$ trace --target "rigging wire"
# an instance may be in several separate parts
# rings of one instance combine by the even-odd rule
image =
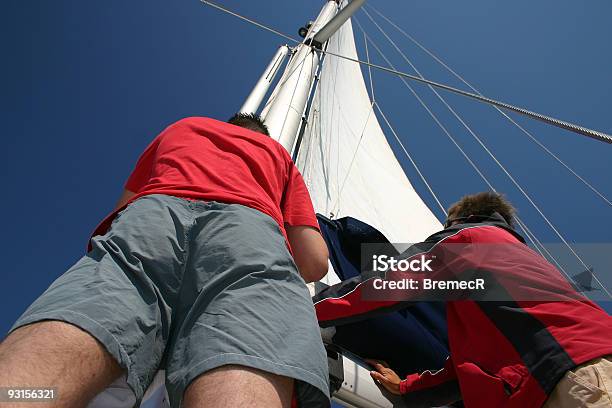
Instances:
[[[447,216],[446,208],[441,203],[441,202],[423,174],[397,134],[395,130],[388,120],[386,116],[374,98],[374,90],[372,73],[369,67],[368,68],[372,102],[372,107],[376,106],[376,108],[381,115],[394,136],[396,140],[408,158],[412,165],[440,208],[445,216]],[[368,48],[368,39],[366,33],[363,31],[367,63],[370,62],[370,58]]]
[[[582,264],[586,269],[588,267],[565,240],[565,238],[561,235],[544,214],[539,207],[519,183],[484,143],[480,137],[476,133],[434,88],[429,86],[431,90],[453,115],[457,119],[503,171],[517,188],[521,191],[525,197],[544,219],[562,241],[567,245],[570,250]],[[366,10],[362,10],[370,20],[380,31],[402,57],[412,68],[416,72],[418,76],[423,77],[421,73],[413,63],[386,32],[379,25]]]
[[[261,23],[232,11],[222,6],[210,1],[206,0],[200,0],[200,2],[204,4],[214,8],[238,18],[244,21],[254,25],[264,30],[275,34],[286,39],[291,41],[295,43],[302,43],[294,38]]]
[[[541,250],[534,244],[535,249],[539,252],[542,257],[546,259],[550,259],[564,275],[568,278],[570,282],[574,283],[574,285],[578,286],[577,282],[572,278],[569,275],[557,260],[546,247],[541,242],[522,219],[516,216],[516,220],[520,227],[532,243],[536,242],[540,246]],[[543,250],[548,256],[544,255]]]
[[[497,192],[497,191],[482,172],[456,140],[429,107],[417,93],[411,85],[402,77],[398,77],[411,92],[420,104],[428,113],[437,125],[461,153],[466,160],[492,191]],[[355,22],[366,38],[389,66],[393,67],[394,66],[378,46],[367,34],[358,20],[355,17]],[[523,230],[525,234],[539,253],[544,256],[542,252],[538,248],[538,246],[524,228]],[[561,270],[565,273],[562,267]]]
[[[565,121],[535,112],[487,97],[424,78],[413,75],[393,69],[328,51],[317,50],[317,51],[383,71],[407,78],[418,82],[423,83],[485,103],[499,107],[541,121],[550,125],[601,141],[612,144],[612,136],[602,132],[590,129]],[[301,42],[292,37],[270,27],[225,8],[207,0],[200,0],[201,3],[215,8],[277,35],[297,43]]]
[[[525,190],[484,143],[481,139],[434,88],[429,86],[432,91],[474,138],[486,152],[494,161],[523,195],[560,239],[574,256],[586,270],[589,268],[584,261],[567,241],[563,235],[557,229]],[[401,50],[397,45],[377,23],[372,18],[366,10],[363,10],[366,15],[381,32],[409,65],[413,68],[418,75],[422,77],[421,73]],[[593,278],[602,288],[611,299],[612,295],[596,275],[592,273]],[[362,30],[364,29],[360,26]]]
[[[438,88],[507,110],[541,121],[550,125],[601,141],[612,144],[612,136],[602,132],[590,129],[568,122],[535,112],[487,97],[424,78],[382,66],[328,51],[317,50],[321,53],[330,55],[393,74]],[[207,0],[200,0],[201,3],[212,7],[229,14],[258,27],[296,43],[301,43],[294,38],[254,20],[241,15]],[[545,218],[549,225],[556,233],[585,268],[589,269],[584,262],[550,222]],[[597,275],[591,274],[601,286],[611,299],[612,295],[596,276]],[[535,207],[535,203],[524,192],[524,190],[517,185],[524,194]],[[510,174],[507,174],[511,180],[516,183]],[[481,143],[484,149],[488,152],[490,151]],[[538,208],[540,215],[544,216]],[[462,124],[466,123],[459,119]]]
[[[585,269],[589,269],[587,265],[566,240],[525,190],[484,143],[481,139],[461,117],[448,103],[433,87],[429,86],[431,90],[453,115],[466,129],[494,161],[524,196],[561,240],[566,245],[570,251],[583,266]],[[405,54],[380,26],[375,22],[367,11],[363,10],[366,15],[370,20],[380,31],[396,50],[420,77],[422,77],[421,73]],[[599,284],[606,290],[605,286],[595,277]]]
[[[369,79],[371,98],[372,102],[375,102],[375,98],[373,82],[373,78],[371,68],[369,65],[368,68]],[[364,42],[366,57],[367,62],[369,63],[370,61],[368,45],[368,42],[364,32]]]
[[[433,197],[436,203],[440,208],[442,212],[446,217],[447,213],[446,209],[443,205],[416,163],[397,134],[395,130],[378,104],[374,99],[374,89],[372,75],[371,71],[369,69],[369,79],[372,98],[371,102],[372,106],[372,110],[376,107],[394,136],[396,140],[423,182]],[[364,36],[364,41],[367,61],[370,62],[370,59],[368,49],[368,40],[365,32],[363,32]],[[361,139],[360,137],[359,143],[361,143]],[[368,115],[368,120],[371,112]],[[353,162],[351,161],[351,167]],[[355,156],[353,156],[354,161]]]
[[[393,127],[388,120],[386,116],[380,107],[378,103],[374,102],[373,101],[373,105],[375,105],[378,111],[389,128],[402,149],[417,172],[419,176],[427,188],[434,198],[437,204],[440,208],[446,217],[448,215],[445,207],[441,203],[439,199],[429,184],[417,165],[410,154],[407,150]]]
[[[511,117],[497,106],[492,106],[495,109],[523,133],[570,172],[610,206],[612,206],[612,202],[608,199],[595,187],[581,176],[567,164],[542,143],[533,135],[519,124]],[[463,77],[449,66],[442,60],[399,26],[373,6],[368,6],[364,5],[363,9],[369,8],[402,34],[423,51],[431,57],[449,72],[476,93],[482,96],[483,94]]]
[[[605,133],[593,130],[568,122],[541,114],[503,102],[469,92],[447,85],[392,69],[379,65],[370,63],[332,52],[326,51],[325,53],[331,55],[374,68],[419,82],[423,83],[482,102],[515,112],[557,127],[563,129],[611,144],[612,144],[612,136]]]
[[[473,130],[448,103],[433,87],[429,86],[431,90],[453,115],[466,129],[510,179],[513,183],[523,194],[540,214],[548,224],[557,234],[561,240],[565,243],[565,239],[556,229],[519,183],[514,178],[510,173],[484,143],[480,137]],[[402,57],[412,68],[416,72],[418,76],[423,77],[421,73],[406,55],[379,25],[379,24],[374,21],[369,13],[365,10],[363,10],[366,15]],[[567,243],[566,243],[572,252],[583,265],[585,268],[589,268],[586,265]]]

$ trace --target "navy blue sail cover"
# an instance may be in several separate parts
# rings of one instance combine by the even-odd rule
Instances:
[[[418,302],[404,309],[375,317],[359,322],[346,324],[336,327],[336,333],[333,339],[334,344],[342,347],[361,357],[384,360],[401,376],[411,373],[441,368],[449,354],[445,311],[444,304],[440,302]],[[361,244],[370,243],[389,243],[386,237],[373,227],[352,217],[346,217],[334,220],[319,214],[317,216],[321,231],[330,251],[330,261],[342,281],[360,274]]]

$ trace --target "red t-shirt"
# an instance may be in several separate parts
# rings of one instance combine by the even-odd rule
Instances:
[[[270,216],[277,222],[286,238],[285,224],[292,226],[308,226],[319,229],[309,194],[302,177],[286,150],[276,141],[265,135],[240,127],[208,118],[189,117],[172,124],[151,142],[139,159],[134,170],[125,184],[125,189],[137,193],[130,201],[146,195],[162,194],[192,199],[245,205]],[[98,235],[106,232],[117,212],[113,212],[97,227],[93,235]]]

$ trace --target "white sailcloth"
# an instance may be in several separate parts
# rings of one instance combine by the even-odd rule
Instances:
[[[377,228],[392,242],[401,243],[419,242],[441,228],[441,224],[415,191],[386,139],[374,112],[359,64],[328,54],[325,58],[319,84],[314,96],[306,130],[297,159],[297,165],[306,180],[316,212],[335,217],[352,216]],[[328,42],[328,51],[357,59],[357,53],[350,19],[339,30]]]
[[[303,140],[296,161],[308,187],[316,211],[332,218],[352,216],[375,227],[393,243],[412,243],[421,241],[431,234],[441,229],[441,224],[413,188],[389,144],[375,115],[359,64],[327,54],[324,61],[318,87],[314,95]],[[344,382],[333,398],[344,406],[371,408],[385,408],[395,406],[393,401],[387,399],[376,384],[370,378],[368,366],[343,355]],[[358,59],[351,22],[349,19],[328,42],[327,50],[337,54]],[[340,281],[330,265],[329,273],[320,281],[328,285]],[[325,339],[333,335],[333,330],[329,333],[322,333]],[[316,285],[310,285],[310,289],[313,293]]]

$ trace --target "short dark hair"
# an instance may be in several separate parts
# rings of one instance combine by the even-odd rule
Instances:
[[[512,204],[506,199],[504,195],[488,191],[465,196],[451,206],[448,211],[449,220],[456,218],[469,217],[470,215],[481,216],[491,216],[495,212],[499,213],[510,226],[513,226],[516,211]]]
[[[270,136],[269,131],[267,127],[263,121],[260,116],[254,113],[237,113],[226,122],[238,126],[260,133]]]

